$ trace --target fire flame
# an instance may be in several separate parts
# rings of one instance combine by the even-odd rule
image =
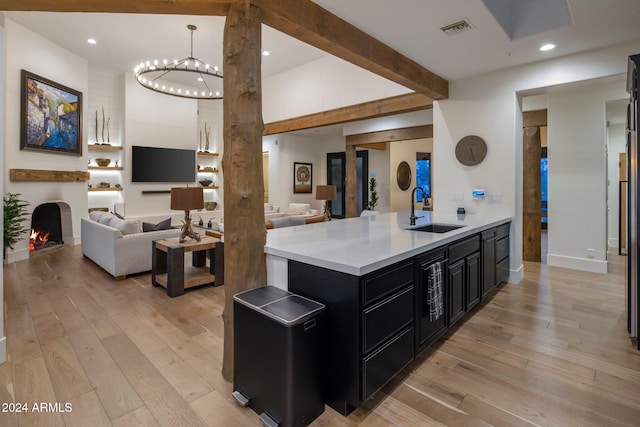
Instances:
[[[49,236],[49,232],[43,232],[32,229],[31,232],[29,242],[29,251],[35,251],[44,248],[48,240]]]

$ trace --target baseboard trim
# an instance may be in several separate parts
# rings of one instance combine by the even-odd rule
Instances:
[[[524,266],[522,263],[516,270],[510,269],[508,283],[511,284],[520,284],[520,283],[524,278]]]
[[[549,254],[547,256],[547,265],[560,267],[602,274],[607,274],[607,261],[573,257]]]

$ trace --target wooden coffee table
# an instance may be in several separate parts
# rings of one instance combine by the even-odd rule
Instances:
[[[167,294],[171,297],[183,295],[185,289],[206,284],[220,285],[216,279],[216,263],[220,269],[221,262],[216,262],[216,244],[220,243],[220,240],[209,236],[202,236],[200,242],[190,239],[181,244],[178,237],[153,241],[152,246],[152,285],[157,286],[164,286],[167,290]],[[185,252],[192,252],[192,266],[184,266],[184,256]],[[207,251],[210,259],[210,265],[208,269],[206,265]]]

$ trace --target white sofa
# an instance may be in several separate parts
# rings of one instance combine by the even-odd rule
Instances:
[[[90,259],[117,279],[123,279],[128,275],[152,270],[152,241],[154,240],[180,236],[180,228],[158,231],[142,232],[142,222],[138,220],[123,220],[107,212],[92,212],[89,219],[81,217],[81,241],[83,255]]]

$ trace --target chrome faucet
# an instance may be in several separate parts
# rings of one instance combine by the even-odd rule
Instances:
[[[422,217],[416,217],[415,212],[415,194],[416,190],[420,189],[422,191],[423,195],[423,203],[427,200],[427,196],[425,190],[421,187],[417,186],[412,190],[411,197],[411,208],[410,221],[410,225],[415,225],[416,223],[416,219],[420,218]]]

